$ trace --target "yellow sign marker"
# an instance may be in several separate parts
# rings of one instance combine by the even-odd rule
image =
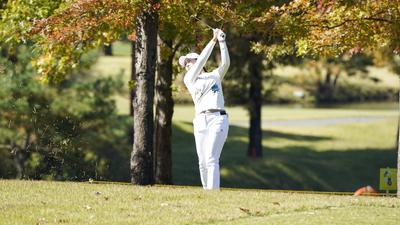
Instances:
[[[382,190],[397,190],[397,169],[391,168],[380,168],[380,182],[379,189]]]

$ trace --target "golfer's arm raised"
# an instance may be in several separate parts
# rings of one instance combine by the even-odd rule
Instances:
[[[195,63],[187,72],[184,78],[184,82],[185,84],[189,84],[194,83],[197,77],[200,73],[205,65],[208,59],[212,52],[214,45],[215,47],[216,42],[213,38],[206,46],[202,51]]]
[[[221,63],[219,67],[218,68],[218,73],[220,76],[221,81],[227,72],[230,65],[230,59],[229,54],[225,40],[222,41],[219,41],[220,50],[221,56]]]

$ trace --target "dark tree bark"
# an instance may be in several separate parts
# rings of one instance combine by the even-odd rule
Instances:
[[[155,182],[162,184],[172,184],[172,166],[171,145],[172,123],[173,109],[174,103],[172,97],[172,87],[171,89],[173,72],[173,60],[174,52],[171,51],[172,45],[172,41],[170,40],[162,41],[159,37],[158,54],[158,67],[156,75],[156,86],[155,103],[156,107],[155,118],[155,134],[154,138],[155,142],[155,157],[154,155],[155,163],[154,162],[155,170]],[[164,49],[165,53],[161,53]]]
[[[22,150],[15,145],[12,145],[12,151],[11,151],[14,155],[14,165],[17,173],[16,175],[16,179],[22,179],[24,176],[24,172],[25,168],[24,163],[25,165],[25,158]]]
[[[135,48],[136,46],[134,41],[132,41],[131,44],[132,48],[131,49],[131,73],[130,88],[130,114],[133,118],[134,112],[133,105],[133,101],[135,98],[135,89],[133,84],[136,80],[136,71],[135,66],[136,68],[135,53]]]
[[[134,137],[133,150],[131,156],[131,181],[133,184],[146,185],[154,183],[153,164],[153,135],[154,123],[153,119],[154,87],[157,53],[158,15],[156,11],[143,12],[143,13],[137,17],[136,32],[135,54],[136,76],[136,95],[133,102],[134,110]]]
[[[262,60],[262,56],[250,53],[249,64],[250,82],[249,99],[249,103],[248,108],[250,116],[249,141],[248,151],[248,155],[252,157],[262,157],[262,141],[261,118],[262,94],[262,67],[263,69]]]
[[[131,78],[129,83],[130,95],[129,110],[130,108],[130,115],[132,118],[133,120],[134,115],[133,102],[135,98],[135,86],[133,85],[136,79],[135,71],[135,43],[133,40],[131,43],[132,48],[131,49]],[[133,147],[134,135],[134,128],[133,123],[129,131],[129,137],[130,143]]]
[[[25,163],[26,161],[29,157],[29,149],[31,136],[30,132],[27,132],[25,136],[24,141],[23,147],[18,146],[14,141],[11,145],[12,150],[11,151],[14,155],[14,164],[17,172],[16,179],[22,179],[26,177],[25,170]]]
[[[328,66],[324,82],[321,82],[319,79],[317,90],[318,93],[316,97],[317,97],[317,101],[321,103],[332,102],[333,100],[333,93],[334,85],[336,85],[337,78],[338,76],[335,77],[334,82],[332,82],[332,72],[328,64]]]
[[[109,45],[104,45],[103,48],[104,55],[109,56],[113,56],[113,51],[112,44],[107,44]]]
[[[321,81],[321,77],[318,79],[317,88],[317,92],[316,99],[318,103],[330,103],[335,102],[335,97],[334,95],[338,80],[340,76],[340,70],[335,72],[335,68],[334,70],[328,62],[326,66],[327,71],[326,72],[324,81]],[[322,70],[318,70],[320,71],[320,73],[322,73]],[[321,74],[319,75],[322,76],[322,74]]]

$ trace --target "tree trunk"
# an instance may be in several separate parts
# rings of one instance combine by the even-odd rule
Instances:
[[[13,144],[12,145],[12,149],[11,151],[14,155],[14,165],[16,169],[17,173],[16,175],[16,179],[22,179],[24,176],[24,165],[25,161],[22,159],[24,158],[22,152],[21,152],[22,150],[18,148],[19,147]]]
[[[25,136],[24,141],[23,147],[20,147],[13,142],[11,145],[12,147],[12,151],[11,151],[14,155],[14,164],[16,168],[17,172],[16,179],[23,179],[26,177],[25,170],[25,163],[26,161],[29,157],[29,151],[30,141],[31,137],[30,132],[27,132]]]
[[[261,118],[262,94],[261,95],[262,87],[262,57],[253,53],[252,52],[249,63],[250,81],[249,104],[250,123],[249,134],[249,138],[248,155],[252,157],[262,157],[262,141]]]
[[[130,115],[132,118],[133,120],[134,115],[133,102],[135,98],[135,85],[133,85],[136,79],[135,71],[135,43],[133,40],[131,43],[132,48],[131,49],[131,78],[129,83],[130,97],[129,107],[130,111]],[[129,131],[129,142],[133,147],[134,135],[134,128],[133,123]]]
[[[317,101],[320,103],[332,102],[333,100],[333,93],[332,72],[328,65],[326,74],[324,82],[320,82],[318,83],[317,96]],[[335,84],[336,80],[336,78],[334,81]]]
[[[134,110],[134,137],[133,150],[131,156],[131,182],[134,184],[146,185],[154,183],[153,164],[153,135],[154,123],[153,119],[154,85],[157,51],[158,16],[157,12],[153,10],[148,12],[144,12],[137,17],[136,32],[135,54],[136,76],[136,95],[133,102]]]
[[[336,89],[337,82],[340,75],[340,72],[336,73],[336,74],[332,84],[332,89]]]
[[[154,136],[155,144],[155,153],[154,157],[155,161],[155,182],[162,184],[172,184],[172,168],[171,143],[172,125],[173,107],[174,103],[172,97],[172,87],[171,89],[173,70],[173,58],[174,54],[172,51],[166,52],[160,52],[171,50],[166,46],[172,46],[172,41],[166,41],[165,45],[163,45],[162,41],[159,37],[158,54],[158,68],[156,78],[156,94],[155,103],[156,107],[155,118],[155,138]]]
[[[136,79],[136,71],[135,66],[136,68],[135,53],[135,41],[132,41],[131,44],[132,48],[131,49],[131,79],[129,84],[130,92],[130,114],[133,118],[134,113],[133,104],[133,102],[135,98],[135,85],[133,85]]]
[[[112,56],[113,54],[112,44],[111,43],[107,45],[104,45],[103,47],[103,51],[105,56]]]

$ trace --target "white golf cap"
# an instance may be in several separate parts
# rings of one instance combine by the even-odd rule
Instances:
[[[179,65],[182,65],[180,66],[185,67],[185,60],[188,59],[197,59],[199,56],[199,54],[195,53],[188,53],[187,55],[183,56],[182,55],[179,59]]]

